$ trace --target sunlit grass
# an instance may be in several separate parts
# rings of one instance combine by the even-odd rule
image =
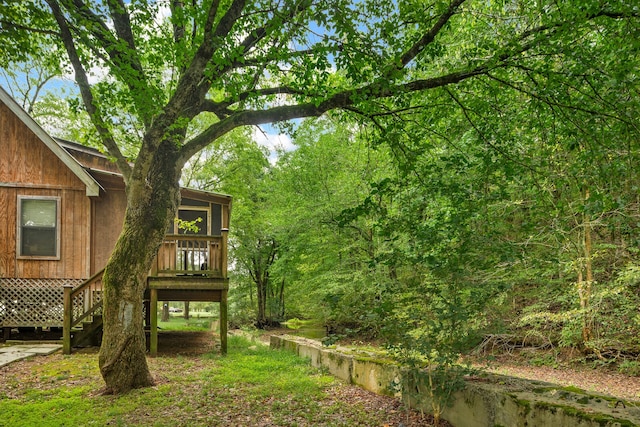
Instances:
[[[195,357],[165,356],[148,359],[150,367],[158,380],[156,386],[132,391],[124,396],[103,396],[99,392],[103,384],[99,374],[96,352],[33,358],[15,364],[0,381],[0,426],[205,426],[258,425],[291,426],[339,425],[343,426],[382,425],[369,412],[348,402],[328,398],[327,391],[337,385],[336,380],[325,373],[309,366],[309,362],[288,352],[274,350],[241,337],[231,336],[229,340],[229,353],[225,356],[215,353]]]
[[[172,313],[168,321],[164,322],[159,319],[158,322],[158,326],[161,330],[180,331],[205,331],[210,330],[212,326],[212,323],[218,319],[206,312],[198,312],[191,315],[189,319],[184,319],[182,313],[176,314]]]

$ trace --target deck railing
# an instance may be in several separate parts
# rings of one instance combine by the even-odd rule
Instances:
[[[176,235],[166,235],[151,268],[150,276],[164,277],[179,276],[202,276],[227,279],[227,229],[223,229],[220,236]],[[71,330],[82,322],[91,322],[94,316],[101,316],[103,303],[102,280],[104,268],[76,287],[70,285],[64,287],[63,352],[70,355],[71,349]],[[221,310],[226,313],[226,296],[225,303]],[[226,345],[226,328],[225,333],[225,347]]]
[[[63,334],[63,350],[64,354],[70,354],[71,350],[71,329],[84,321],[91,321],[94,316],[102,316],[102,300],[103,296],[102,287],[102,277],[105,269],[102,269],[84,282],[76,287],[70,286],[65,286],[63,299],[64,305]]]
[[[166,235],[162,243],[151,269],[150,276],[199,275],[217,277],[226,277],[227,271],[227,230],[223,229],[221,235],[211,236],[176,234]]]

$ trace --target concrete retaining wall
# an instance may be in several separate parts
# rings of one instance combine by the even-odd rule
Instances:
[[[441,417],[457,427],[523,426],[532,427],[623,427],[640,425],[640,403],[626,402],[607,396],[590,394],[576,389],[568,389],[552,384],[484,373],[481,377],[467,379],[465,389],[455,394],[452,406],[445,409]],[[420,384],[408,386],[419,392],[404,396],[392,390],[391,384],[399,384],[402,372],[399,367],[388,361],[351,354],[346,351],[325,348],[317,341],[285,335],[271,337],[271,347],[285,349],[310,359],[312,366],[325,368],[336,377],[375,393],[400,397],[410,407],[430,412],[431,408],[427,393]]]

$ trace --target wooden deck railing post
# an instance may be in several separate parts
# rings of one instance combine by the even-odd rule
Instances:
[[[228,254],[227,255],[228,249],[228,233],[229,231],[226,227],[221,230],[221,273],[223,278],[227,278],[227,270],[228,262],[227,258]]]
[[[63,353],[66,354],[71,354],[71,328],[73,311],[71,293],[72,295],[73,285],[64,285],[63,290],[64,291],[63,296]]]

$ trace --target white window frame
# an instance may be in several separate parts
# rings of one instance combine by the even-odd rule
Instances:
[[[17,202],[17,213],[16,224],[17,228],[16,241],[17,246],[16,251],[17,259],[42,260],[60,260],[61,258],[60,250],[61,220],[61,198],[57,196],[20,195],[18,195]],[[22,252],[22,201],[25,200],[52,200],[56,201],[56,232],[55,241],[56,254],[52,256],[50,255],[45,256],[39,255],[23,255]]]
[[[204,206],[198,206],[184,205],[186,206],[181,205],[178,209],[176,215],[176,220],[179,216],[179,211],[182,210],[195,211],[206,212],[207,226],[206,235],[210,235],[211,231],[211,212],[210,207]],[[179,234],[179,230],[175,221],[174,220],[173,229],[173,234]]]

